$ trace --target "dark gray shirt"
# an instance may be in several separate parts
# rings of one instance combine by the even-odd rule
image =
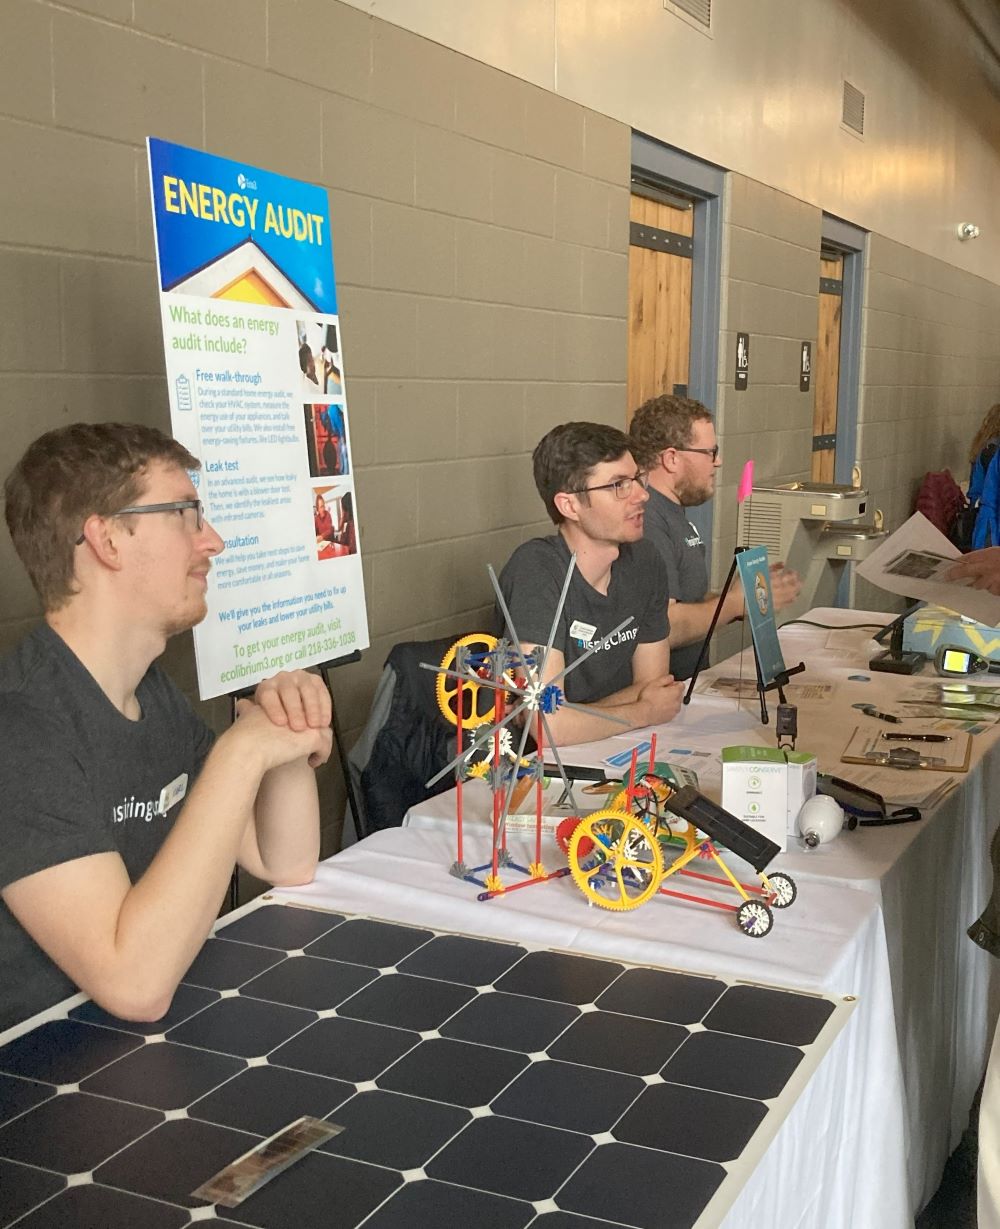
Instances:
[[[649,500],[645,508],[644,539],[654,545],[666,567],[670,598],[682,602],[699,602],[704,600],[708,591],[708,578],[705,546],[696,527],[688,520],[685,507],[650,487]],[[678,679],[689,679],[697,663],[701,647],[701,640],[692,644],[670,649],[671,673]]]
[[[41,870],[96,853],[119,852],[133,882],[144,874],[183,806],[179,794],[184,776],[189,790],[211,747],[214,736],[163,672],[153,665],[136,690],[143,717],[133,722],[119,712],[61,638],[43,623],[0,661],[0,889]],[[0,1031],[75,992],[76,988],[32,940],[0,900]]]
[[[584,703],[596,702],[632,684],[632,659],[637,644],[661,642],[668,635],[666,572],[653,547],[645,541],[621,544],[618,560],[612,565],[607,595],[599,593],[575,570],[553,643],[569,666],[631,615],[634,620],[569,674],[563,689],[569,701]],[[546,645],[570,560],[570,551],[560,534],[529,540],[515,551],[499,576],[499,583],[521,643]],[[500,635],[507,634],[498,611]]]

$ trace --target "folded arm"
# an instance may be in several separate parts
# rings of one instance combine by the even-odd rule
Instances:
[[[633,681],[629,686],[600,700],[576,708],[562,707],[547,717],[548,733],[558,746],[596,740],[642,726],[661,724],[672,719],[679,710],[684,684],[675,683],[669,672],[669,645],[665,639],[659,642],[638,644],[632,662]],[[564,654],[554,649],[548,654],[542,684],[550,683],[565,667]],[[521,647],[529,654],[535,647],[526,644]]]
[[[320,677],[300,670],[263,681],[257,688],[253,701],[263,709],[274,726],[299,734],[312,730],[323,733],[323,751],[307,757],[300,757],[267,770],[262,779],[253,806],[253,822],[246,826],[238,857],[241,868],[271,884],[288,886],[311,881],[320,853],[319,808],[314,769],[330,755],[332,706],[328,690]]]
[[[330,728],[276,723],[262,704],[243,701],[237,723],[217,739],[172,828],[144,874],[133,884],[118,853],[105,852],[72,859],[19,879],[2,890],[2,898],[21,925],[73,982],[111,1013],[126,1019],[156,1020],[166,1012],[179,981],[198,952],[216,918],[236,860],[246,855],[249,869],[266,877],[270,869],[287,870],[292,878],[311,875],[310,850],[318,847],[306,829],[317,827],[315,808],[302,823],[292,816],[287,829],[280,822],[286,803],[309,803],[304,774],[330,754]]]

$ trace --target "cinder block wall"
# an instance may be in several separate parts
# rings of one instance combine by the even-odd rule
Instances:
[[[717,428],[722,447],[722,464],[714,501],[712,569],[715,588],[723,584],[737,540],[737,486],[746,460],[755,460],[755,482],[786,481],[810,477],[814,396],[799,390],[800,343],[805,340],[817,341],[821,212],[814,207],[742,175],[729,174],[725,204],[719,382],[717,392]],[[751,334],[750,375],[747,388],[739,393],[734,386],[737,333]],[[712,657],[716,660],[739,650],[746,634],[742,623],[718,631]]]
[[[863,349],[856,456],[874,506],[882,509],[887,527],[896,528],[912,513],[916,492],[926,470],[950,467],[959,482],[966,480],[968,447],[987,409],[1000,399],[1000,286],[878,235],[871,235],[867,252],[862,327]],[[729,175],[725,213],[722,322],[717,414],[724,455],[713,523],[713,571],[716,585],[724,579],[736,540],[736,487],[744,462],[753,456],[757,480],[788,481],[810,477],[814,392],[801,393],[798,382],[799,344],[817,338],[817,295],[822,212],[812,206],[745,177]],[[751,373],[746,392],[734,390],[736,333],[751,333]],[[857,578],[854,601],[859,608],[895,609],[899,602]],[[740,629],[720,633],[718,654],[738,648]]]
[[[741,175],[728,176],[725,216],[722,323],[717,411],[719,431],[724,443],[713,525],[714,567],[724,578],[736,541],[736,488],[746,460],[755,460],[755,481],[781,481],[808,478],[810,470],[814,396],[799,390],[800,342],[817,339],[821,212],[812,206]],[[741,392],[735,390],[736,339],[739,332],[751,333],[749,387]]]
[[[926,470],[950,469],[960,484],[968,478],[968,448],[987,410],[1000,399],[1000,286],[874,234],[868,249],[867,290],[863,315],[864,346],[857,454],[877,504],[884,510],[887,526],[895,528],[912,513],[917,490]],[[861,608],[894,609],[901,605],[859,578],[854,601]]]
[[[544,513],[531,484],[529,451],[547,428],[571,416],[623,422],[626,352],[629,130],[586,109],[332,0],[187,0],[6,0],[0,7],[0,280],[0,416],[4,473],[36,434],[70,420],[130,419],[168,426],[144,141],[148,133],[326,185],[330,192],[372,644],[362,663],[335,672],[340,718],[349,742],[363,723],[383,659],[393,642],[479,629],[491,611],[486,563],[501,566],[517,542],[542,528]],[[4,533],[0,535],[0,652],[37,618],[37,605]],[[323,776],[326,852],[339,841],[342,794],[339,769]],[[167,666],[190,693],[196,689],[189,636],[168,650]],[[215,702],[207,714],[219,727],[227,720],[225,702]]]

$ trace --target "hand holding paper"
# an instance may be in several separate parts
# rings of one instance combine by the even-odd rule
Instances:
[[[1000,596],[1000,547],[989,547],[965,554],[957,564],[946,573],[944,580],[970,584],[973,589],[985,590],[994,595]]]
[[[858,566],[858,573],[871,583],[887,591],[942,606],[992,626],[1000,624],[1000,548],[992,548],[963,557],[955,546],[918,511]],[[976,561],[975,555],[991,557]]]

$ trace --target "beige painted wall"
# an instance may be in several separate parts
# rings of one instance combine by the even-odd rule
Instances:
[[[1000,13],[985,0],[879,0],[715,0],[711,35],[658,0],[428,0],[347,0],[358,7],[597,110],[656,138],[957,266],[1000,282],[1000,227],[995,206],[1000,194]],[[867,94],[865,139],[840,125],[844,78]],[[956,223],[972,220],[983,228],[980,240],[962,245],[955,238]],[[966,10],[992,40],[992,53],[962,11]]]

